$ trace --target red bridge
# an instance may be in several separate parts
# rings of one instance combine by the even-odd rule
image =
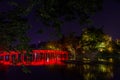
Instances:
[[[0,63],[4,65],[45,65],[58,64],[62,64],[61,60],[68,60],[68,53],[66,51],[54,50],[31,50],[33,51],[28,54],[26,51],[21,52],[17,51],[4,52],[0,54]]]

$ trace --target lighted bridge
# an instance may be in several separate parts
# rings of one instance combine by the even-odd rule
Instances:
[[[28,54],[27,55],[26,51],[24,51],[21,53],[16,51],[15,53],[15,51],[5,52],[1,53],[0,56],[0,63],[6,65],[43,65],[58,64],[62,64],[61,60],[67,60],[68,58],[68,53],[66,51],[54,50],[31,50],[33,51]]]

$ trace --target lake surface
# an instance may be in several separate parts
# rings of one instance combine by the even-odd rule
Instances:
[[[28,66],[27,69],[29,69],[31,73],[26,73],[22,71],[23,68],[19,66],[20,67],[16,66],[0,66],[0,80],[120,80],[120,65],[118,64],[67,64],[63,65],[56,65],[40,66]]]

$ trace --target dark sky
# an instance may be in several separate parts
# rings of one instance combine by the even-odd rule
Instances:
[[[106,0],[105,2],[104,0],[103,6],[103,10],[92,17],[93,21],[94,21],[95,25],[100,26],[104,25],[103,29],[105,33],[109,34],[108,35],[112,36],[113,39],[116,40],[114,39],[120,38],[120,2],[117,2],[113,0]],[[53,29],[47,28],[41,23],[40,22],[38,23],[31,19],[30,22],[32,23],[33,27],[30,31],[29,35],[30,35],[32,39],[31,41],[32,43],[36,43],[40,41],[45,41],[57,39],[58,38],[51,34],[54,34],[54,31],[52,30]],[[63,24],[62,31],[64,34],[69,34],[71,32],[76,32],[77,35],[80,35],[81,31],[82,28],[85,28],[83,27],[81,27],[77,21],[73,21],[75,22],[65,22],[67,23]],[[38,29],[38,27],[43,29],[44,31],[44,33],[40,34],[36,34],[36,32]]]
[[[104,32],[110,35],[110,37],[111,35],[113,39],[115,39],[120,38],[120,2],[116,2],[115,0],[106,0],[106,2],[104,2],[103,9],[103,11],[95,15],[93,19],[94,19],[96,25],[104,25]],[[110,2],[107,2],[108,1]]]

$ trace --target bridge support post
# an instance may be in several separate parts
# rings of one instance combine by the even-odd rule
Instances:
[[[3,58],[3,62],[5,62],[5,56],[7,55],[4,55]]]
[[[12,62],[12,55],[10,53],[9,58],[10,65]]]
[[[16,53],[16,60],[18,63],[18,53]]]
[[[21,54],[21,62],[24,63],[24,54]]]
[[[36,52],[34,55],[34,62],[36,62]]]

